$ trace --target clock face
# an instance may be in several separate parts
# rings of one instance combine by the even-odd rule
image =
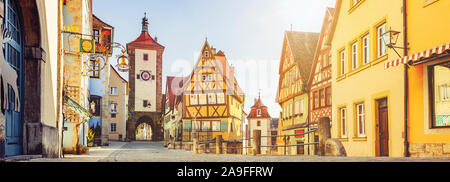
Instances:
[[[147,71],[143,71],[141,74],[141,76],[142,80],[146,81],[150,80],[151,76],[151,74]]]
[[[91,52],[93,47],[92,43],[89,41],[83,41],[82,46],[83,50],[86,52]]]

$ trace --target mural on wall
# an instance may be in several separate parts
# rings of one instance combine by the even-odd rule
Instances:
[[[14,97],[15,108],[14,108],[16,112],[20,112],[20,101],[18,89],[17,82],[18,75],[15,69],[14,70],[6,60],[4,56],[3,51],[0,51],[1,56],[0,57],[1,75],[3,83],[3,91],[4,95],[3,104],[3,109],[9,109],[9,105],[7,103],[9,99],[9,91],[8,86],[9,84],[14,92],[15,98]],[[12,40],[11,34],[3,25],[1,31],[2,32],[2,36],[0,36],[0,41],[2,44],[2,48],[3,50],[3,45],[11,40]]]

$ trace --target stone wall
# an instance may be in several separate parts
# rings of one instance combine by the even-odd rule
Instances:
[[[450,143],[410,143],[409,148],[410,156],[413,157],[450,157]]]

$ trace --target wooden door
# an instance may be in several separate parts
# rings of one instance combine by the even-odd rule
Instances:
[[[379,117],[378,115],[379,121],[379,155],[382,156],[389,156],[389,135],[388,116],[388,110],[387,99],[380,99],[382,100],[378,100],[378,111]]]

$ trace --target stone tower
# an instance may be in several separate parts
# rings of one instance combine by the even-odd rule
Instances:
[[[134,41],[127,44],[127,50],[129,57],[130,70],[129,73],[129,102],[128,106],[129,110],[129,116],[127,124],[127,139],[132,140],[136,140],[136,127],[143,123],[146,123],[150,125],[152,130],[152,141],[159,141],[163,139],[162,120],[162,57],[165,47],[161,45],[154,39],[150,36],[148,28],[149,22],[148,18],[145,16],[142,20],[142,31],[139,37]]]

